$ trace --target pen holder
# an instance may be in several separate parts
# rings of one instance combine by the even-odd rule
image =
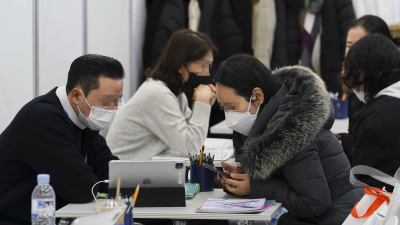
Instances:
[[[336,119],[346,119],[348,116],[348,104],[349,104],[347,99],[345,100],[332,100],[333,106],[334,106],[335,116]]]
[[[134,223],[133,217],[133,213],[126,213],[125,216],[125,221],[124,219],[125,224],[123,225],[133,225]]]
[[[191,165],[190,168],[190,182],[193,183],[199,183],[200,185],[200,192],[207,192],[214,191],[214,172],[199,165]]]

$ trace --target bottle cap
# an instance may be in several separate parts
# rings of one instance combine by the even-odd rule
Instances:
[[[40,183],[49,183],[50,179],[50,175],[46,174],[38,174],[37,177],[37,182]]]

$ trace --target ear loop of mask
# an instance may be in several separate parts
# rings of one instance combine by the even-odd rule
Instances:
[[[79,89],[84,99],[89,106],[91,109],[92,107],[88,102],[83,93],[82,90]]]
[[[85,97],[81,89],[79,89],[84,99],[89,106],[91,109],[92,107],[88,102]],[[80,113],[83,115],[79,108],[79,106],[77,103],[77,107]]]
[[[251,114],[249,111],[250,109],[251,104],[252,100],[250,96],[250,101],[249,106],[247,112],[249,112]],[[255,115],[258,115],[258,113],[260,106],[258,106],[257,111]]]

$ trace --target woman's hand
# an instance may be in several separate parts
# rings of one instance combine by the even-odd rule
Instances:
[[[250,177],[246,174],[242,174],[242,173],[241,169],[235,166],[230,165],[224,162],[221,162],[222,167],[226,170],[224,172],[230,175],[234,179],[230,179],[226,177],[224,177],[224,179],[225,183],[223,183],[228,190],[229,191],[234,194],[239,196],[243,196],[251,194],[250,185]],[[216,175],[220,181],[222,178],[220,174]]]
[[[221,164],[221,165],[225,170],[224,172],[230,175],[233,173],[240,174],[243,172],[238,168],[239,167],[233,166],[227,163],[222,161]],[[217,177],[220,181],[221,179],[222,178],[220,174],[217,174]]]
[[[234,173],[230,176],[234,179],[230,179],[226,177],[224,177],[225,183],[226,181],[225,186],[228,190],[230,192],[236,195],[241,196],[251,195],[250,182],[250,177],[246,174],[238,174]]]
[[[216,99],[215,88],[212,84],[208,85],[199,85],[198,87],[194,89],[193,100],[213,105]]]

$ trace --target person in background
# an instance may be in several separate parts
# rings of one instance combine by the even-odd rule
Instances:
[[[400,166],[400,143],[399,139],[400,135],[400,53],[397,46],[387,36],[380,34],[368,34],[351,47],[344,61],[344,73],[342,76],[342,80],[345,85],[354,92],[358,99],[367,104],[354,115],[354,124],[353,131],[354,145],[353,154],[351,162],[352,166],[363,165],[369,166],[379,170],[391,176],[393,176]],[[371,186],[382,188],[384,184],[370,177],[358,177],[361,181]],[[390,186],[385,188],[391,192],[394,188]]]
[[[108,179],[109,161],[119,159],[113,156],[103,137],[99,136],[99,131],[109,125],[112,121],[123,91],[123,83],[124,71],[120,62],[112,58],[99,55],[83,55],[72,62],[69,72],[66,86],[56,87],[46,94],[38,97],[23,106],[8,127],[4,130],[0,136],[0,224],[31,224],[31,195],[37,183],[37,174],[50,174],[50,183],[56,194],[56,210],[70,203],[86,203],[94,200],[91,191],[94,184],[99,181]],[[93,192],[107,192],[107,185],[96,185]]]
[[[131,99],[119,111],[114,122],[111,126],[106,139],[113,153],[125,160],[146,160],[168,149],[172,148],[181,155],[196,154],[204,143],[207,135],[211,107],[214,103],[216,98],[213,85],[201,85],[195,88],[193,96],[194,101],[193,112],[189,109],[186,95],[181,91],[190,76],[209,76],[209,68],[213,61],[213,56],[217,51],[216,47],[206,35],[186,29],[174,32],[155,67],[145,71],[147,79],[140,87]]]
[[[366,35],[372,33],[379,33],[388,37],[391,38],[389,29],[387,23],[379,17],[371,15],[366,15],[354,21],[349,25],[349,30],[347,36],[346,43],[345,56],[351,47],[359,40]],[[365,104],[364,102],[360,101],[352,91],[348,89],[344,86],[345,91],[348,96],[349,108],[348,107],[349,126],[348,133],[342,133],[336,135],[342,143],[343,148],[349,159],[351,162],[352,150],[354,146],[353,137],[354,116]]]
[[[236,153],[236,159],[241,163],[241,168],[222,163],[222,165],[234,179],[229,179],[225,177],[223,182],[228,192],[240,196],[250,196],[256,198],[276,199],[277,202],[281,202],[288,212],[280,217],[278,224],[292,225],[301,224],[341,224],[350,213],[355,203],[360,200],[363,195],[363,191],[354,187],[349,181],[350,164],[338,140],[330,131],[334,121],[333,107],[324,83],[321,78],[309,69],[302,66],[284,67],[271,73],[261,62],[252,56],[244,55],[235,55],[223,62],[215,76],[217,98],[224,110],[228,127],[234,130],[233,140]]]

